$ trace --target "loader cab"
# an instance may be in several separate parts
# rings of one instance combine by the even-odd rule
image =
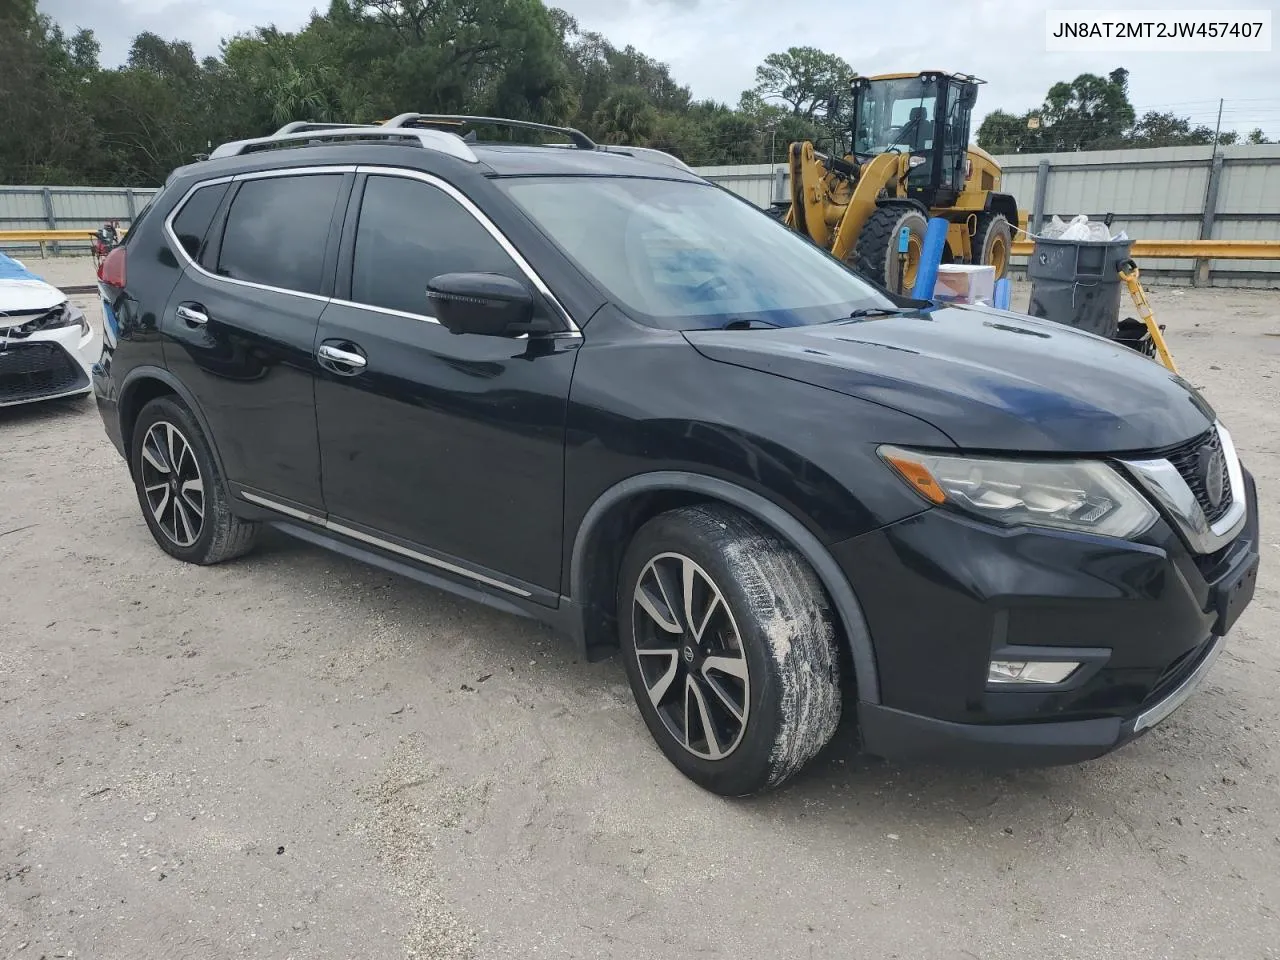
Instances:
[[[970,76],[937,71],[854,78],[853,153],[861,163],[879,154],[895,152],[909,153],[912,158],[906,185],[908,196],[930,207],[951,207],[963,190],[972,110],[981,80]]]

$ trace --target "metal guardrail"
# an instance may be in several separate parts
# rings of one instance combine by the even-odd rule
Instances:
[[[96,229],[20,229],[18,230],[0,230],[0,246],[6,243],[23,244],[38,244],[41,258],[46,257],[46,243],[76,243],[91,244],[96,234]],[[119,228],[121,238],[128,231],[124,228]],[[59,252],[55,247],[55,253]]]
[[[1131,254],[1132,258],[1211,259],[1240,259],[1253,260],[1280,259],[1280,240],[1160,240],[1148,241],[1136,240],[1132,243]],[[1034,251],[1034,241],[1019,240],[1012,243],[1012,255],[1017,256],[1030,256]]]

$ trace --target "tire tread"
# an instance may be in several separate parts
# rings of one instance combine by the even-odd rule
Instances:
[[[743,796],[773,789],[792,777],[830,741],[840,722],[843,701],[839,652],[833,618],[824,588],[805,560],[775,535],[736,509],[718,504],[697,504],[667,512],[652,520],[638,532],[634,542],[647,543],[653,533],[660,543],[666,532],[679,528],[720,558],[746,599],[747,610],[733,610],[741,632],[746,628],[741,619],[750,618],[763,636],[767,656],[765,689],[776,690],[778,720],[766,758],[761,767],[727,781],[709,784],[706,779],[694,776],[704,786],[729,795]],[[630,594],[620,593],[620,603]]]

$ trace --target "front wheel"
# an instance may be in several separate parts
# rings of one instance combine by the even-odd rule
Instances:
[[[927,217],[914,205],[898,203],[878,207],[862,227],[849,262],[855,270],[876,284],[892,292],[910,295],[915,285],[923,255],[924,241],[928,225]],[[904,228],[908,234],[905,259],[899,252],[899,235]]]
[[[839,659],[834,626],[825,592],[810,567],[794,550],[735,510],[713,505],[680,508],[653,519],[638,531],[624,558],[618,601],[624,659],[630,684],[647,727],[668,759],[688,777],[718,795],[743,796],[776,787],[793,775],[831,739],[841,715]]]

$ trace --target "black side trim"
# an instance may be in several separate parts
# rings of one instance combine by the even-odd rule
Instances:
[[[276,519],[269,522],[274,528],[299,539],[441,590],[507,613],[540,622],[560,633],[573,636],[576,631],[572,621],[575,611],[544,606],[536,602],[461,582],[418,565],[397,560],[379,551],[360,546],[344,538],[332,535],[301,523]]]
[[[880,703],[878,679],[873,644],[859,604],[848,581],[832,556],[812,532],[791,514],[762,496],[726,481],[702,475],[677,471],[660,471],[627,478],[604,492],[586,513],[575,536],[570,571],[570,596],[574,606],[585,609],[589,601],[585,557],[592,530],[611,508],[627,499],[643,493],[676,490],[692,492],[736,506],[782,535],[812,566],[831,597],[842,623],[852,654],[859,700],[874,704]]]
[[[323,531],[323,535],[337,542],[362,545],[359,549],[402,558],[398,561],[416,567],[433,569],[438,575],[453,574],[475,589],[491,588],[511,596],[554,607],[560,598],[553,592],[510,576],[431,549],[381,530],[341,518],[309,506],[232,482],[230,486],[239,507],[255,519],[284,522],[283,517],[305,529]]]

